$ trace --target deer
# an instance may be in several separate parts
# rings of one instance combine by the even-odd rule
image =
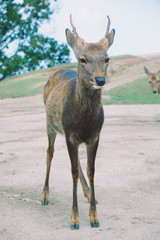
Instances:
[[[89,209],[90,223],[91,227],[95,228],[100,226],[97,213],[94,184],[95,165],[95,161],[99,140],[100,134],[104,120],[104,113],[102,103],[101,101],[102,89],[107,80],[107,70],[110,60],[107,52],[114,40],[115,31],[113,28],[110,32],[111,21],[108,15],[108,22],[105,35],[98,43],[86,43],[78,34],[72,20],[72,16],[70,14],[70,23],[72,28],[72,32],[67,28],[65,31],[67,42],[73,51],[78,62],[78,66],[77,71],[69,69],[64,69],[56,71],[49,79],[44,88],[43,96],[46,112],[46,118],[48,139],[48,143],[46,163],[46,174],[44,186],[42,194],[42,205],[47,205],[49,202],[49,181],[50,169],[54,151],[54,145],[57,133],[60,133],[64,135],[71,163],[71,171],[73,183],[73,195],[70,228],[78,230],[79,228],[79,216],[77,194],[77,189],[78,179],[80,179],[84,195],[87,198],[90,205]],[[89,187],[82,170],[78,155],[78,148],[81,143],[86,144],[87,160],[87,174],[89,181]]]
[[[159,71],[155,73],[151,73],[147,68],[147,67],[144,66],[144,70],[146,74],[147,74],[149,78],[149,82],[151,86],[152,90],[152,91],[154,94],[159,93],[160,95],[160,71]]]

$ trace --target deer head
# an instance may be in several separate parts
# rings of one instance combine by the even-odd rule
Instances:
[[[160,93],[160,71],[156,73],[151,73],[144,65],[144,69],[145,73],[149,76],[149,82],[151,86],[152,90],[154,94],[156,93]]]
[[[66,29],[66,35],[67,41],[69,45],[73,50],[76,58],[77,58],[78,62],[78,78],[84,81],[85,81],[85,85],[92,88],[97,89],[101,88],[106,82],[107,78],[107,69],[109,61],[109,56],[108,58],[107,52],[109,48],[112,44],[114,39],[115,31],[113,28],[110,33],[110,23],[111,25],[110,19],[108,16],[108,23],[105,35],[99,42],[95,43],[87,43],[81,38],[80,38],[72,21],[72,17],[70,14],[70,22],[73,30],[73,34],[69,29]]]

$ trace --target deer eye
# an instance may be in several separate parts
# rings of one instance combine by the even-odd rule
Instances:
[[[84,58],[80,58],[80,62],[83,63],[87,63],[86,59]]]
[[[104,62],[107,63],[109,63],[110,59],[111,58],[105,58]]]

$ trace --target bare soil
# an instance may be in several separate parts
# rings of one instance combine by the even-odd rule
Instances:
[[[61,134],[57,136],[56,142],[54,159],[52,165],[50,181],[50,204],[47,206],[41,206],[41,195],[44,182],[45,172],[45,165],[47,142],[45,118],[45,112],[42,100],[42,95],[33,97],[29,97],[18,99],[6,99],[0,100],[0,197],[0,240],[62,240],[60,239],[70,240],[74,239],[79,240],[101,240],[108,239],[115,240],[119,239],[128,240],[160,240],[160,155],[159,151],[160,141],[160,105],[119,105],[105,106],[105,121],[102,132],[96,162],[96,174],[95,179],[96,197],[99,203],[97,206],[100,224],[100,228],[92,229],[89,224],[89,205],[84,196],[79,182],[78,195],[80,222],[80,231],[71,231],[69,227],[72,198],[72,180],[70,172],[70,163],[64,138]],[[110,87],[132,81],[140,76],[144,76],[142,65],[153,66],[155,72],[160,65],[159,58],[155,56],[141,57],[142,61],[129,65],[123,70],[114,74],[111,80]],[[85,172],[86,166],[86,156],[85,145],[80,146],[80,161]],[[123,64],[124,60],[116,64]]]

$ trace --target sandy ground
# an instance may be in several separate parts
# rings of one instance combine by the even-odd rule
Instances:
[[[96,161],[96,174],[95,179],[96,197],[99,203],[97,206],[100,224],[100,228],[96,229],[92,229],[89,224],[89,205],[87,201],[84,197],[79,182],[78,195],[80,222],[80,231],[71,231],[69,227],[72,198],[72,180],[70,172],[70,163],[63,135],[58,135],[56,142],[56,149],[51,171],[50,184],[50,204],[47,206],[41,206],[41,194],[44,182],[47,141],[45,121],[45,112],[41,95],[33,97],[29,97],[20,99],[8,99],[0,100],[0,194],[0,240],[62,240],[60,239],[70,240],[74,239],[79,240],[101,240],[108,239],[115,240],[119,239],[128,240],[160,240],[160,160],[159,156],[160,134],[160,105],[135,105],[127,106],[121,105],[104,107],[105,113],[105,123],[101,134],[101,138]],[[80,158],[84,172],[86,168],[86,156],[85,145],[80,146]]]

